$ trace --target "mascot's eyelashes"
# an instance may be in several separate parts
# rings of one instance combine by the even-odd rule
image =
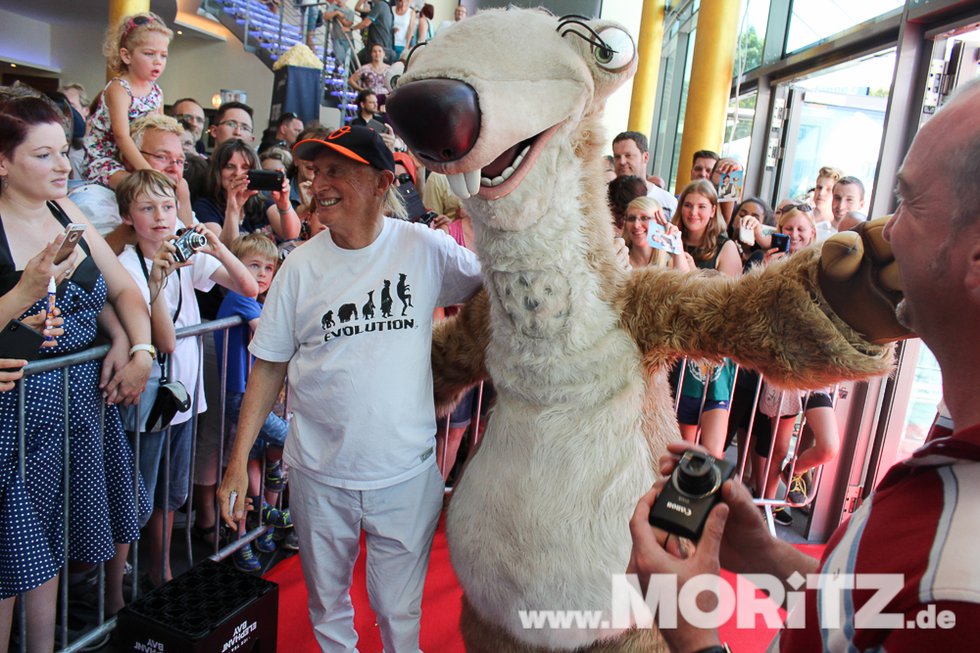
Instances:
[[[584,21],[588,20],[583,17],[575,16],[567,16],[562,18],[557,29],[562,37],[570,33],[578,36],[593,46],[593,55],[599,66],[607,70],[614,71],[623,68],[633,60],[634,54],[634,46],[631,37],[624,31],[615,27],[607,27],[597,32]],[[583,34],[576,27],[584,27],[590,35]]]
[[[406,56],[404,64],[406,68],[407,68],[412,56],[419,48],[423,47],[428,44],[428,41],[424,41],[419,43],[412,48]]]
[[[562,38],[569,33],[574,34],[593,45],[596,48],[612,51],[612,49],[599,35],[596,31],[585,22],[576,18],[563,18],[556,29]],[[583,27],[589,32],[591,36],[587,36],[569,25],[574,25]]]

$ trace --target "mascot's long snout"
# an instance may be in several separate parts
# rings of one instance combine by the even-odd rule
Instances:
[[[447,163],[460,159],[472,150],[480,135],[481,114],[476,90],[464,82],[450,79],[426,79],[399,85],[388,97],[386,103],[387,114],[395,131],[415,154],[426,163]]]

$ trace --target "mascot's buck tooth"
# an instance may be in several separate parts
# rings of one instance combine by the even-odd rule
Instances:
[[[668,441],[679,437],[664,370],[680,354],[713,359],[726,355],[787,385],[807,388],[888,371],[891,349],[865,341],[833,300],[859,298],[867,310],[879,309],[871,325],[886,325],[878,343],[903,334],[890,318],[896,295],[858,284],[842,283],[833,296],[823,285],[867,268],[858,234],[836,251],[849,269],[834,274],[821,272],[816,249],[737,281],[706,274],[683,274],[658,268],[624,272],[615,259],[601,161],[605,143],[598,119],[606,97],[632,75],[637,65],[633,40],[620,26],[604,21],[554,17],[537,10],[495,10],[461,21],[413,53],[387,104],[396,131],[429,169],[444,173],[472,216],[486,287],[457,317],[438,326],[432,352],[437,398],[443,411],[465,387],[490,373],[499,395],[484,439],[455,490],[447,518],[451,558],[465,595],[461,628],[468,650],[494,652],[556,650],[650,651],[662,644],[656,631],[618,629],[606,622],[591,628],[524,628],[520,610],[600,611],[610,619],[611,575],[626,571],[631,545],[628,522],[637,500],[654,483],[654,463]]]

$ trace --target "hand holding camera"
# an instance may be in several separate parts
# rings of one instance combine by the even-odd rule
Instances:
[[[180,263],[186,263],[198,251],[206,247],[210,244],[208,239],[205,234],[193,229],[183,229],[178,231],[177,237],[173,242],[173,251],[172,255],[175,262]]]
[[[699,540],[711,509],[721,501],[721,485],[734,474],[734,465],[698,450],[690,449],[683,454],[656,500],[649,514],[650,524],[672,534],[694,541]]]

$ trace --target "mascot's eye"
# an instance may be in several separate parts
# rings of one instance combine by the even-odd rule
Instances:
[[[609,27],[600,31],[598,35],[601,39],[603,44],[594,46],[593,53],[595,59],[599,66],[607,70],[618,70],[628,65],[634,59],[635,47],[629,34],[622,30],[614,27]]]
[[[404,73],[405,65],[402,61],[398,61],[393,64],[391,64],[385,74],[388,85],[391,89],[395,88],[401,75]]]

